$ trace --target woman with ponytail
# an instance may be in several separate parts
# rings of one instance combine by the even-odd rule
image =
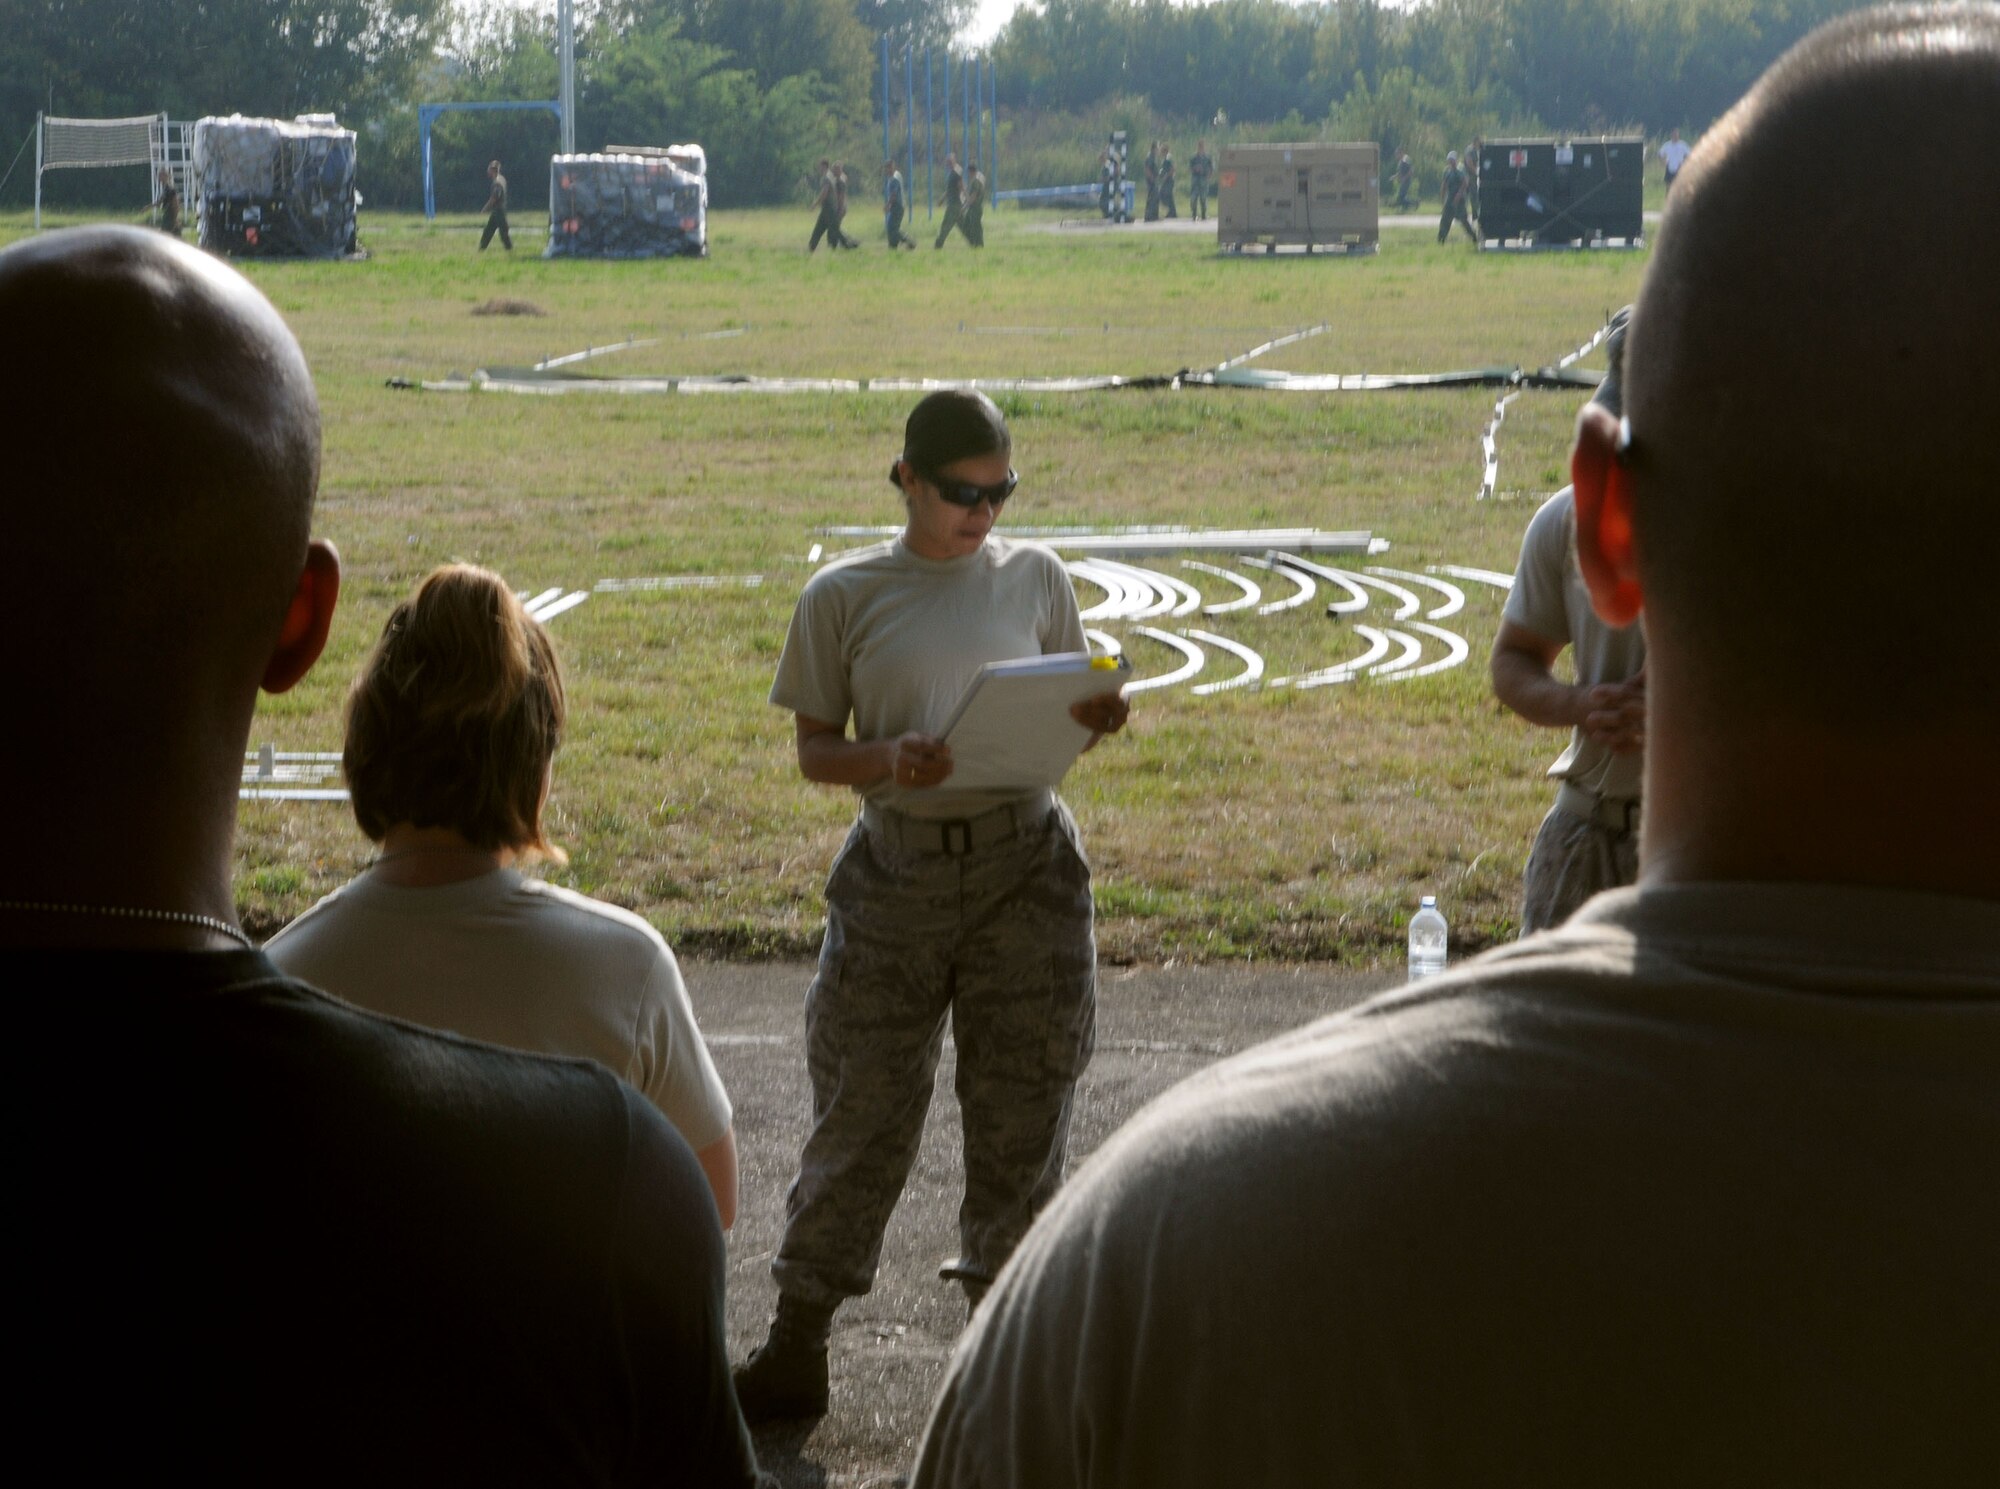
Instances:
[[[737,1167],[730,1102],[704,1045],[675,958],[658,932],[639,916],[523,874],[529,864],[567,861],[544,833],[543,814],[566,712],[562,673],[548,636],[497,574],[465,564],[435,569],[394,613],[348,698],[344,766],[357,822],[380,850],[368,871],[330,895],[273,938],[265,950],[282,970],[365,1008],[511,1048],[596,1059],[646,1095],[686,1139],[706,1173],[725,1228],[735,1219]]]

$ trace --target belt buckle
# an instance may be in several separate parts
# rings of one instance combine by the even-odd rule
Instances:
[[[941,836],[941,851],[950,856],[966,856],[973,850],[971,822],[967,819],[951,819],[938,824]],[[955,832],[957,836],[956,846],[954,840]]]

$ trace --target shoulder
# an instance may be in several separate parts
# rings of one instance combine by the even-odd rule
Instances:
[[[357,881],[351,880],[331,891],[274,934],[264,945],[264,952],[283,973],[311,980],[320,956],[330,940],[337,941],[349,931],[360,907],[353,889]]]
[[[1442,1161],[1458,1133],[1488,1122],[1503,1091],[1569,1083],[1559,1068],[1573,1057],[1588,1066],[1589,1028],[1598,1017],[1650,1019],[1650,1002],[1612,991],[1612,982],[1631,973],[1630,934],[1599,924],[1491,952],[1416,990],[1398,990],[1220,1062],[1171,1090],[1137,1115],[1089,1160],[1073,1185],[1079,1202],[1165,1211],[1200,1193],[1199,1210],[1215,1214],[1285,1207],[1297,1174],[1310,1172],[1351,1185],[1348,1198],[1405,1182],[1407,1153],[1421,1144]]]
[[[341,1105],[373,1108],[378,1118],[399,1122],[414,1112],[441,1133],[457,1127],[467,1135],[510,1133],[509,1141],[526,1141],[527,1132],[547,1132],[529,1145],[537,1150],[574,1142],[582,1128],[622,1152],[628,1118],[618,1081],[593,1061],[507,1049],[360,1009],[301,981],[283,975],[230,991],[255,997],[255,1019],[272,1045],[311,1052],[318,1080],[343,1069]],[[305,1041],[297,1045],[281,1037],[285,1025],[296,1026]]]
[[[575,938],[594,955],[631,961],[637,971],[643,972],[659,959],[672,956],[661,933],[639,914],[539,879],[523,879],[512,898],[518,912],[532,922],[538,920]]]
[[[995,534],[988,537],[987,545],[990,561],[995,568],[1004,568],[1056,578],[1067,582],[1067,570],[1061,557],[1050,547],[1034,540],[1005,537]]]
[[[1571,543],[1574,527],[1574,489],[1566,485],[1545,501],[1530,520],[1524,535],[1524,557],[1531,549],[1536,557],[1545,558],[1552,554],[1560,556],[1566,553]]]
[[[822,604],[833,598],[855,592],[899,575],[905,571],[895,539],[888,539],[838,556],[826,562],[807,580],[800,593],[800,603]]]

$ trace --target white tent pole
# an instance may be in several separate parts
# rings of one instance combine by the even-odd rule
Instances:
[[[36,144],[35,203],[34,223],[36,231],[41,230],[41,194],[43,159],[43,112],[37,111]]]

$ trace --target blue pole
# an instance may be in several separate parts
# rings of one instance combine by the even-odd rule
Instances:
[[[914,48],[906,46],[905,52],[906,74],[905,96],[906,140],[905,163],[910,164],[912,168],[909,174],[910,184],[914,184],[913,56]]]
[[[986,72],[991,112],[989,116],[989,141],[987,171],[991,191],[998,192],[997,151],[997,124],[998,120],[997,81],[993,62],[989,55]]]
[[[952,155],[952,146],[951,61],[947,50],[943,72],[944,83],[943,96],[944,146],[946,156]]]
[[[881,40],[882,92],[882,123],[884,144],[883,157],[885,162],[892,153],[891,149],[889,40],[885,32]],[[885,212],[887,208],[888,183],[885,176],[882,184]]]
[[[974,153],[971,127],[972,115],[972,98],[976,83],[975,56],[969,56],[962,60],[963,82],[961,90],[965,119],[961,132],[961,145],[969,154]]]
[[[934,142],[933,71],[931,50],[927,45],[926,50],[926,216],[928,221],[934,214]]]

